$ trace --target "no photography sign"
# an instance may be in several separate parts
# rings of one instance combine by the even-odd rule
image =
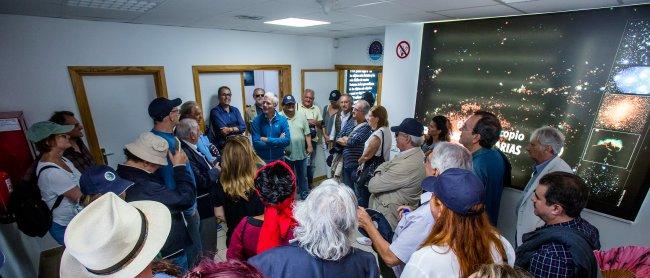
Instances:
[[[405,59],[410,53],[410,44],[406,41],[402,41],[398,43],[396,49],[396,53],[397,57],[401,59]]]

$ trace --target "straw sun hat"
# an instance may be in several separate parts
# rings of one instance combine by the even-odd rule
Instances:
[[[128,203],[110,191],[94,201],[73,218],[67,227],[64,239],[66,247],[61,260],[60,271],[60,277],[134,277],[143,271],[152,261],[165,243],[171,227],[171,218],[170,213],[166,206],[158,202],[150,201],[136,201]]]

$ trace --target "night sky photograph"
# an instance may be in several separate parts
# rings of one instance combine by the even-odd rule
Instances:
[[[650,5],[526,16],[424,24],[418,92],[415,117],[425,123],[434,115],[445,115],[451,120],[453,128],[452,140],[458,140],[458,128],[475,110],[491,111],[500,118],[503,129],[501,139],[496,146],[504,152],[512,164],[513,188],[522,189],[531,177],[533,162],[525,151],[532,130],[549,125],[560,129],[567,137],[561,157],[579,173],[594,173],[598,166],[599,172],[611,172],[608,178],[591,175],[589,179],[592,197],[588,207],[617,217],[633,220],[648,189],[647,171],[650,166],[645,162],[635,163],[641,149],[647,152],[647,123],[650,106],[650,66],[648,58],[650,49]],[[601,138],[600,146],[590,146],[589,137],[594,129],[611,130],[610,135],[620,131],[634,134],[618,141],[614,138]],[[592,163],[584,158],[592,159],[607,152],[607,147],[613,151],[609,164]],[[628,169],[603,171],[602,167],[618,166],[627,161]],[[630,138],[639,138],[637,146],[629,146]],[[615,150],[619,141],[625,141],[625,149]],[[601,190],[596,187],[606,187],[612,190]]]

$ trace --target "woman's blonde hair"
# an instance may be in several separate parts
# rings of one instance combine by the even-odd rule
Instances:
[[[220,175],[220,182],[225,193],[230,196],[235,197],[239,197],[247,199],[247,193],[254,189],[254,179],[258,164],[263,166],[264,162],[254,151],[252,145],[247,137],[243,136],[233,136],[228,139],[223,150],[221,166],[222,171]]]

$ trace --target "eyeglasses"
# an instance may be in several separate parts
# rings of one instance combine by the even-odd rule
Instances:
[[[221,94],[222,97],[230,97],[233,95],[230,93],[226,94]]]
[[[264,97],[264,94],[257,94],[259,95],[255,95],[254,98],[257,98]]]

